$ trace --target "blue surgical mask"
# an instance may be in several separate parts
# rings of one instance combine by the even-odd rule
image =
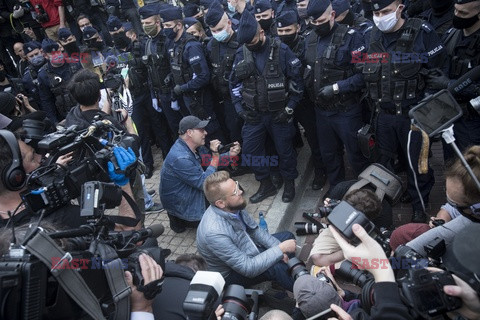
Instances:
[[[44,56],[40,54],[31,58],[31,61],[30,61],[33,66],[38,67],[44,64],[45,60]]]
[[[175,33],[174,28],[164,28],[164,33],[167,38],[171,39],[175,39],[176,35],[176,31]]]
[[[223,30],[217,33],[212,33],[212,35],[217,41],[222,42],[223,42],[228,39],[229,35],[228,31],[225,29],[223,29]]]
[[[228,2],[227,4],[228,6],[228,10],[233,13],[236,11],[235,7]]]

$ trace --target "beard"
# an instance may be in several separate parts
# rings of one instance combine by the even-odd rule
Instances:
[[[227,211],[232,212],[234,212],[242,210],[246,208],[247,204],[246,200],[242,197],[242,203],[238,204],[234,206],[230,206],[226,207]]]

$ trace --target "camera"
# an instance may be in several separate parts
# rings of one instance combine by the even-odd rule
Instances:
[[[309,273],[309,272],[306,268],[304,262],[295,257],[289,259],[287,264],[289,273],[295,282],[300,276],[301,276],[310,274]]]
[[[333,200],[333,199],[329,201],[328,205],[319,207],[319,213],[321,218],[326,218],[339,203],[340,205],[341,200]]]
[[[323,227],[319,227],[317,224],[304,222],[296,222],[295,221],[294,226],[296,229],[296,235],[301,236],[303,235],[318,234],[320,230]]]
[[[134,139],[117,130],[109,120],[96,120],[85,130],[77,131],[75,126],[45,136],[37,145],[37,150],[43,154],[49,153],[50,155],[47,162],[32,172],[27,181],[27,190],[21,193],[21,198],[34,213],[43,210],[46,215],[69,203],[71,199],[81,196],[81,186],[88,181],[96,181],[111,182],[108,173],[108,162],[113,162],[116,173],[123,173],[127,176],[132,176],[136,167],[136,163],[129,166],[124,172],[120,172],[113,150],[113,146],[133,147]],[[67,168],[54,164],[58,157],[71,151],[75,151],[75,160]],[[109,140],[105,139],[110,136]]]
[[[452,276],[448,271],[436,272],[430,272],[426,269],[409,269],[407,275],[403,278],[397,280],[401,289],[401,294],[408,306],[425,318],[432,317],[456,310],[462,306],[461,299],[445,294],[443,290],[443,286],[448,285],[456,285]]]
[[[189,320],[200,320],[209,319],[214,312],[215,308],[219,301],[225,283],[224,279],[219,272],[197,271],[191,281],[189,290],[183,304],[183,309]],[[258,297],[259,293],[257,290],[245,290],[241,285],[229,285],[226,289],[223,295],[222,300],[223,307],[225,311],[221,320],[240,320],[255,319],[258,315]],[[247,291],[251,294],[251,302],[247,295]]]
[[[50,20],[48,15],[41,4],[38,4],[34,6],[37,11],[37,13],[34,18],[38,23],[45,23],[49,21]]]
[[[390,242],[371,221],[367,218],[365,214],[357,210],[346,201],[341,201],[332,211],[327,218],[330,224],[334,226],[347,240],[351,244],[357,246],[360,242],[359,240],[352,231],[352,227],[355,223],[361,225],[369,235],[379,243],[388,257],[390,254]]]

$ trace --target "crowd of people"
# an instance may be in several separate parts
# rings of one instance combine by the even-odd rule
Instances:
[[[89,223],[83,207],[85,200],[56,207],[43,198],[45,208],[37,209],[26,199],[25,190],[36,195],[46,193],[47,185],[32,187],[40,167],[60,168],[75,178],[65,183],[67,189],[85,177],[112,182],[124,195],[117,205],[120,218],[113,221],[109,228],[130,233],[143,229],[145,214],[165,210],[172,230],[178,234],[195,227],[199,256],[186,256],[161,268],[151,257],[142,256],[139,263],[144,270],[145,287],[151,282],[150,289],[162,279],[164,291],[153,299],[144,298],[144,287],[132,283],[132,273],[125,275],[128,285],[134,287],[131,302],[132,318],[186,319],[181,306],[196,270],[219,272],[227,284],[248,287],[270,280],[295,297],[295,309],[266,315],[264,319],[306,319],[330,308],[339,319],[410,319],[424,315],[397,289],[398,273],[388,262],[384,269],[362,264],[373,275],[371,307],[357,294],[340,287],[334,278],[346,260],[385,259],[406,247],[427,258],[430,244],[440,238],[446,247],[441,264],[455,274],[453,282],[441,289],[448,295],[460,297],[464,305],[455,311],[457,316],[470,319],[480,318],[478,266],[474,249],[464,245],[475,238],[456,240],[466,230],[475,230],[480,220],[480,107],[480,82],[475,79],[454,92],[450,90],[463,113],[453,124],[453,134],[465,162],[459,160],[450,144],[443,143],[446,183],[446,202],[435,217],[428,217],[429,195],[436,181],[429,161],[431,144],[428,135],[413,126],[408,112],[427,97],[450,88],[464,75],[480,65],[480,0],[193,0],[119,0],[0,0],[0,208],[1,226],[27,226],[32,217],[52,224],[54,229],[75,228]],[[281,201],[289,203],[296,198],[297,150],[303,146],[303,135],[309,145],[314,172],[311,188],[318,191],[328,184],[327,198],[345,201],[376,225],[391,230],[389,253],[360,226],[354,225],[352,231],[359,240],[354,248],[332,225],[320,232],[306,261],[313,269],[294,275],[289,264],[296,252],[295,236],[291,232],[267,233],[245,209],[247,202],[259,203],[283,190]],[[357,177],[374,162],[389,172],[406,172],[407,186],[399,201],[412,204],[411,222],[393,230],[391,203],[367,187],[350,190],[353,183],[346,182],[345,157]],[[151,149],[156,143],[163,159],[156,191],[145,188],[145,179],[152,179],[155,164]],[[234,177],[252,172],[260,186],[249,199],[244,199],[244,189]],[[159,246],[155,239],[148,239],[143,247]],[[38,141],[49,134],[49,149]],[[76,149],[80,140],[90,143],[84,150]],[[224,311],[220,306],[214,313],[220,320]],[[2,254],[8,252],[8,245],[1,242]],[[152,201],[158,191],[161,204]],[[15,233],[3,235],[2,239],[14,238]],[[97,164],[99,171],[87,171]]]

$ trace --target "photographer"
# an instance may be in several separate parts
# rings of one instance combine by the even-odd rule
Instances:
[[[41,25],[44,29],[47,36],[51,39],[57,41],[58,39],[58,29],[66,26],[65,17],[65,13],[63,4],[61,0],[31,0],[30,3],[34,6],[36,15],[36,19]]]
[[[335,239],[329,229],[322,229],[318,237],[316,238],[310,253],[309,257],[316,266],[328,266],[344,260],[344,255],[340,246]],[[350,192],[344,197],[347,202],[358,210],[366,214],[370,221],[379,215],[381,209],[381,202],[375,193],[370,190],[364,189],[358,189]]]
[[[26,175],[41,166],[41,156],[35,152],[33,148],[21,141],[16,139],[12,133],[3,129],[0,133],[0,164],[0,171],[2,174],[0,181],[0,225],[7,225],[10,221],[16,225],[28,222],[31,218],[38,219],[33,211],[24,205],[20,193],[26,189],[25,185]],[[86,223],[86,219],[80,216],[79,206],[67,205],[45,217],[44,219],[65,227],[75,228]],[[128,180],[124,175],[115,173],[114,170],[109,168],[109,173],[112,181],[121,187],[123,191],[132,196],[132,192]],[[114,155],[124,167],[136,159],[132,152],[128,152],[122,148],[118,148]],[[123,197],[119,209],[119,216],[135,218],[133,210]],[[122,230],[128,230],[134,228],[117,224],[115,229]]]
[[[445,173],[446,181],[446,192],[447,202],[458,211],[462,215],[441,226],[432,229],[411,241],[407,243],[407,246],[413,249],[421,255],[426,256],[425,245],[434,239],[438,237],[445,240],[447,247],[451,244],[455,235],[461,233],[465,227],[480,222],[480,193],[474,181],[462,163],[460,159],[456,159],[452,166],[448,168]],[[466,160],[476,177],[480,179],[480,146],[472,146],[463,154]]]
[[[366,269],[373,275],[375,282],[373,289],[373,299],[375,302],[370,311],[370,317],[362,310],[357,309],[352,315],[354,319],[412,319],[408,312],[408,308],[402,303],[393,270],[390,264],[386,264],[385,268],[373,267],[367,266]],[[335,239],[341,248],[346,259],[350,259],[355,256],[370,261],[373,259],[385,259],[387,258],[381,246],[373,238],[372,239],[360,225],[354,224],[352,228],[354,234],[362,243],[356,247],[349,244],[331,225],[329,228]],[[331,305],[332,310],[336,311],[339,310],[335,305]],[[350,319],[343,316],[342,319]],[[340,313],[345,316],[346,313]]]
[[[230,178],[228,172],[222,171],[211,174],[204,182],[204,193],[211,205],[205,212],[197,230],[197,249],[207,262],[210,271],[220,272],[224,278],[227,286],[231,284],[236,284],[248,287],[266,281],[277,281],[285,290],[293,291],[293,279],[288,273],[288,254],[294,253],[296,249],[296,242],[293,235],[289,232],[283,232],[271,235],[266,231],[261,229],[245,209],[246,201],[238,183]]]
[[[164,161],[160,175],[160,195],[161,201],[167,211],[170,222],[170,228],[177,233],[185,232],[187,226],[195,227],[201,219],[206,207],[202,187],[206,178],[216,171],[218,166],[228,166],[231,160],[239,154],[241,149],[240,145],[237,141],[229,150],[227,154],[220,156],[218,149],[221,143],[218,139],[210,141],[211,156],[204,145],[207,134],[206,128],[210,120],[201,120],[194,116],[186,116],[179,122],[179,137],[172,147]],[[207,168],[203,170],[202,166]]]

